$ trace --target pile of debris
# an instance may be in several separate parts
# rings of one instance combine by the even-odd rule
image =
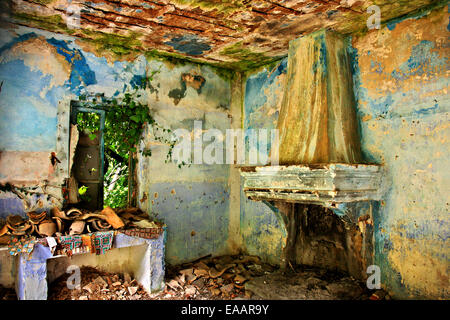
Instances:
[[[50,217],[44,211],[40,213],[32,212],[27,212],[28,220],[19,215],[10,215],[4,220],[0,219],[0,244],[7,244],[11,241],[11,236],[22,237],[35,237],[39,238],[55,236],[58,237],[66,235],[75,235],[100,231],[114,230],[136,228],[157,228],[161,226],[147,218],[149,216],[138,208],[114,209],[107,207],[100,211],[91,212],[74,208],[62,211],[55,207],[50,210]]]
[[[289,269],[283,272],[279,270],[273,273],[256,278],[246,283],[245,289],[253,292],[260,298],[266,300],[389,300],[390,296],[384,290],[369,290],[365,282],[356,280],[352,277],[337,271],[308,266],[296,266],[295,269]]]
[[[119,275],[101,271],[91,267],[83,266],[80,270],[81,279],[79,287],[70,290],[67,285],[68,275],[64,275],[53,282],[49,287],[48,296],[48,300],[147,300],[151,298],[144,289],[128,274]]]
[[[235,256],[207,257],[197,261],[168,269],[166,277],[166,289],[158,295],[157,299],[219,299],[228,300],[232,299],[273,300],[387,300],[391,297],[383,290],[369,290],[365,282],[357,280],[345,274],[336,271],[307,266],[298,266],[294,269],[282,270],[277,267],[262,262],[258,256],[252,256],[239,255]]]
[[[168,269],[167,276],[166,288],[159,298],[168,299],[246,299],[252,298],[252,292],[245,290],[245,283],[253,278],[269,274],[275,271],[277,267],[262,262],[258,256],[238,255],[236,256],[206,257],[191,263],[185,264]]]
[[[384,290],[369,290],[364,283],[339,272],[314,267],[298,266],[291,270],[283,271],[276,267],[262,262],[257,256],[238,255],[234,256],[206,257],[196,261],[176,266],[168,266],[166,270],[166,284],[165,289],[157,293],[149,294],[133,279],[127,274],[119,275],[100,271],[91,267],[80,267],[81,283],[79,288],[71,290],[66,286],[69,275],[64,275],[49,285],[49,300],[242,300],[246,299],[257,300],[386,300],[391,298]]]
[[[80,267],[81,281],[80,288],[71,290],[67,286],[68,275],[64,275],[53,282],[49,287],[49,300],[182,300],[186,299],[207,300],[250,299],[251,292],[245,291],[244,284],[250,279],[273,272],[277,268],[261,262],[260,258],[253,256],[224,256],[215,258],[207,257],[197,261],[176,266],[168,266],[166,272],[166,286],[164,290],[150,295],[127,274],[120,275],[104,272],[91,267]]]

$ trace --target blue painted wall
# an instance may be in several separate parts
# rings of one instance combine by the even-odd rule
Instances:
[[[372,32],[363,37],[354,37],[353,42],[355,68],[354,79],[364,156],[367,160],[385,164],[387,188],[379,214],[374,217],[376,246],[375,263],[381,267],[383,283],[398,297],[449,298],[448,260],[450,255],[448,241],[450,227],[448,190],[449,186],[449,155],[448,139],[450,135],[448,114],[450,107],[448,92],[448,78],[449,66],[448,55],[449,19],[448,6],[427,13],[388,25],[377,32]]]
[[[276,128],[284,87],[284,83],[287,67],[287,57],[271,70],[264,68],[258,72],[251,75],[246,79],[244,101],[243,107],[244,111],[244,129],[266,129],[270,130]],[[261,202],[250,201],[246,198],[242,189],[240,204],[241,209],[240,218],[240,224],[243,248],[248,252],[260,256],[268,262],[278,264],[281,256],[282,248],[284,246],[286,234],[283,225],[277,218],[275,213],[266,205]],[[247,138],[246,143],[246,153],[250,150]],[[267,149],[270,150],[270,143]],[[268,156],[269,150],[265,155]]]
[[[163,126],[173,128],[192,128],[194,120],[202,120],[205,129],[211,127],[226,130],[229,126],[230,86],[229,79],[224,79],[211,67],[192,64],[177,65],[157,60],[147,60],[142,54],[131,60],[120,61],[98,54],[71,37],[19,26],[0,30],[0,80],[3,84],[0,94],[0,183],[11,182],[17,185],[36,186],[45,179],[54,184],[59,185],[67,175],[57,175],[50,166],[49,154],[59,148],[67,153],[69,118],[61,116],[61,112],[68,115],[69,110],[67,102],[81,94],[102,92],[108,97],[120,95],[127,86],[134,83],[152,71],[159,70],[152,83],[153,87],[142,93],[142,99],[149,104],[158,122]],[[138,202],[141,207],[164,221],[168,228],[166,259],[170,263],[181,262],[209,254],[217,254],[227,250],[229,207],[228,165],[209,166],[197,165],[180,169],[174,164],[165,164],[167,146],[153,144],[152,135],[147,132],[143,143],[153,148],[153,156],[149,158],[139,158],[138,173]],[[0,218],[12,213],[25,215],[26,208],[21,200],[11,193],[0,192]],[[32,197],[31,204],[41,210],[46,210],[59,203],[44,198]],[[188,74],[203,81],[199,89],[196,83],[183,82],[182,74]],[[169,93],[184,86],[184,90],[177,100]],[[68,166],[66,153],[60,166]],[[155,193],[159,194],[158,199],[154,198]],[[67,104],[61,106],[62,100]],[[144,194],[149,195],[146,201]]]

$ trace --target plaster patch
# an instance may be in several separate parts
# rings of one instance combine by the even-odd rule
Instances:
[[[23,60],[25,65],[29,67],[32,71],[40,71],[44,74],[51,75],[50,85],[40,93],[43,98],[46,92],[54,86],[62,86],[69,78],[71,71],[71,67],[64,58],[57,53],[55,48],[51,45],[42,37],[36,38],[17,43],[10,49],[3,52],[0,58],[0,63],[6,63],[15,60]]]
[[[393,246],[393,250],[389,251],[388,257],[395,269],[400,273],[403,284],[412,290],[418,290],[430,297],[449,297],[450,293],[449,290],[450,284],[448,274],[448,261],[436,257],[444,251],[448,257],[449,253],[449,243],[442,242],[434,239],[406,239],[396,233],[391,233],[391,239]]]

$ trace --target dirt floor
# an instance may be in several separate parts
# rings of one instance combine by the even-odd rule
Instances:
[[[166,285],[163,291],[153,294],[148,294],[129,274],[115,274],[101,271],[91,267],[80,267],[81,281],[80,287],[72,290],[67,288],[67,279],[70,275],[64,275],[49,285],[49,300],[234,300],[368,300],[381,300],[390,298],[383,290],[368,290],[365,284],[339,272],[304,266],[298,266],[294,269],[283,271],[274,266],[261,262],[257,256],[238,256],[206,257],[196,261],[176,266],[166,266]],[[13,290],[0,287],[0,299],[7,300],[17,299]]]

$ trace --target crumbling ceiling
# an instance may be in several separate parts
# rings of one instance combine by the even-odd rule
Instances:
[[[10,0],[3,11],[8,20],[12,20],[19,24],[77,36],[85,49],[101,54],[112,55],[124,59],[133,57],[139,52],[144,52],[148,55],[182,58],[214,64],[233,69],[243,71],[271,62],[287,54],[289,41],[293,39],[325,27],[344,33],[360,32],[367,28],[365,23],[371,15],[366,9],[374,4],[381,8],[381,21],[388,21],[442,1],[430,0],[376,0],[370,1],[348,0],[204,0],[92,0],[88,1],[66,0]],[[67,8],[71,5],[80,7],[79,28],[68,28],[67,21],[72,16]]]

